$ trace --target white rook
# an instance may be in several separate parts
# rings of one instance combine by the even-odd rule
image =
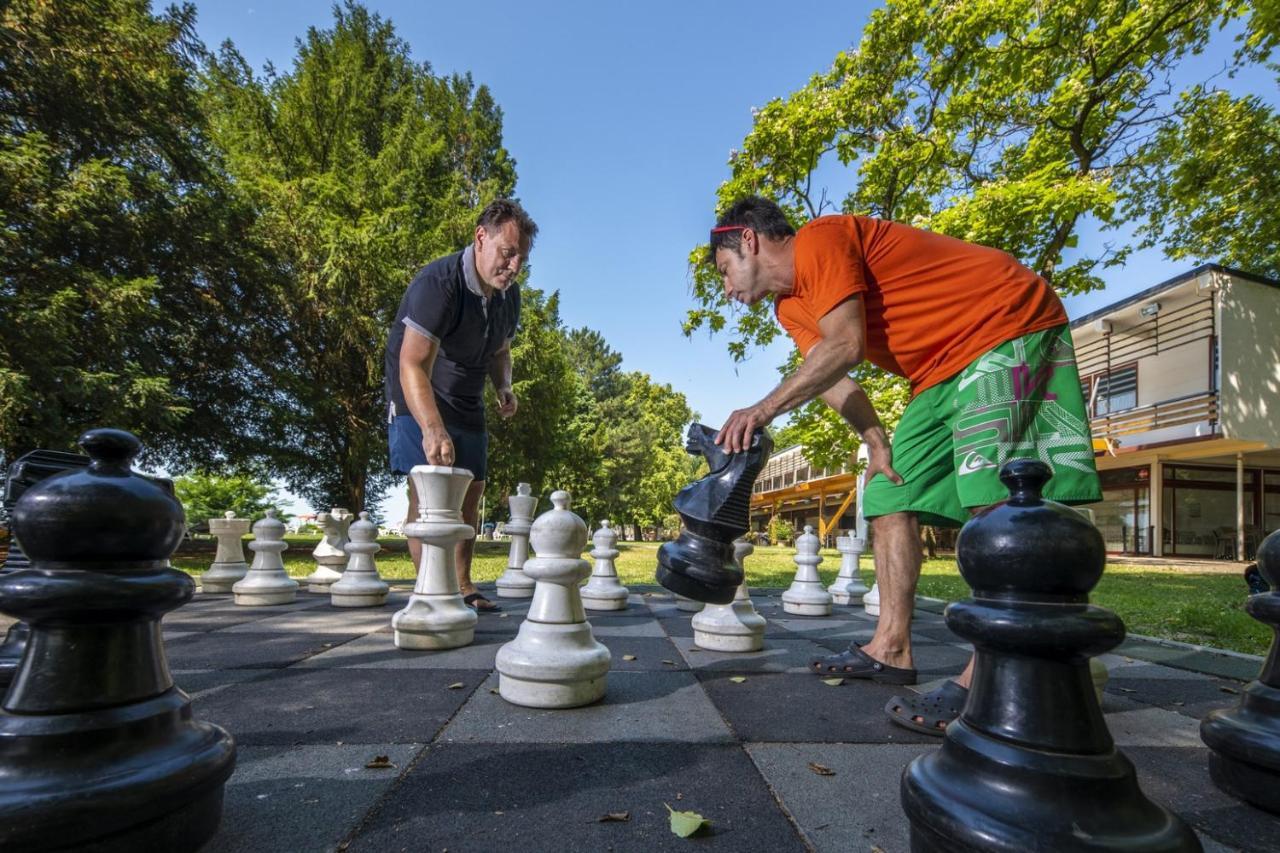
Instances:
[[[523,567],[528,558],[530,528],[536,507],[537,497],[531,495],[531,486],[527,483],[518,483],[517,494],[509,496],[510,519],[504,527],[504,531],[511,536],[508,566],[496,582],[497,596],[505,598],[530,598],[533,594],[534,582],[524,574]]]
[[[510,703],[527,707],[566,708],[589,704],[603,698],[612,658],[608,649],[594,639],[583,607],[578,584],[588,576],[591,566],[580,556],[588,538],[586,524],[569,510],[570,496],[566,491],[556,491],[550,496],[555,509],[541,515],[531,526],[530,541],[536,556],[527,562],[524,570],[537,584],[529,612],[515,639],[501,647],[496,657],[496,668],[499,674],[499,694]]]
[[[462,519],[461,506],[473,476],[469,470],[440,466],[414,466],[410,472],[419,499],[420,519],[405,525],[405,534],[422,541],[422,556],[413,593],[404,609],[393,615],[394,644],[401,649],[446,649],[464,646],[473,643],[477,614],[466,605],[460,592],[455,572],[455,546],[458,541],[475,537],[474,528]]]
[[[828,589],[836,605],[860,604],[868,590],[861,578],[859,570],[860,557],[865,549],[865,541],[856,537],[845,535],[836,538],[836,548],[841,554],[841,566],[837,578]]]
[[[226,511],[223,518],[208,519],[210,533],[217,538],[217,551],[212,565],[200,578],[202,591],[206,593],[230,593],[234,584],[245,576],[248,570],[243,549],[243,536],[250,531],[250,520],[236,518],[234,511]]]
[[[287,576],[280,554],[289,547],[284,540],[285,525],[275,518],[276,511],[271,509],[266,511],[266,516],[253,526],[254,538],[248,545],[255,553],[254,561],[244,578],[235,583],[232,588],[235,604],[245,606],[266,606],[288,604],[295,601],[299,583]]]
[[[750,599],[748,587],[745,582],[738,587],[734,601],[727,605],[710,604],[692,618],[695,645],[706,650],[726,652],[753,652],[762,650],[766,623],[765,618],[756,612]],[[734,541],[734,560],[738,567],[744,569],[744,559],[754,551],[754,546],[742,539]]]
[[[820,542],[817,536],[813,534],[812,527],[806,525],[803,533],[796,541],[797,553],[793,559],[797,566],[796,576],[792,584],[782,597],[784,611],[793,615],[820,616],[830,615],[832,609],[832,596],[823,586],[816,566],[824,560],[819,553]]]
[[[374,554],[382,548],[376,541],[377,528],[369,519],[369,512],[360,512],[358,521],[349,527],[349,540],[345,547],[349,560],[341,578],[329,587],[332,605],[339,607],[375,607],[385,604],[390,586],[379,577]]]
[[[591,553],[594,563],[592,575],[580,592],[585,609],[601,611],[623,610],[627,607],[628,589],[620,583],[614,562],[620,553],[616,548],[617,533],[611,528],[611,521],[603,520],[600,528],[592,537],[594,547]]]

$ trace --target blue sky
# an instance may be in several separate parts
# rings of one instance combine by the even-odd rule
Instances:
[[[598,2],[521,3],[493,0],[470,4],[419,2],[369,2],[368,7],[393,21],[419,61],[429,61],[437,73],[468,72],[491,89],[505,113],[505,144],[518,162],[518,195],[541,227],[531,262],[533,287],[561,292],[562,317],[569,327],[587,325],[601,332],[624,359],[624,369],[641,370],[684,393],[705,422],[716,427],[735,408],[753,403],[773,386],[789,345],[782,341],[735,366],[722,338],[684,337],[679,324],[691,303],[686,258],[712,223],[716,187],[728,177],[727,156],[751,129],[751,108],[796,90],[857,40],[874,3],[788,2]],[[281,71],[291,66],[295,40],[310,26],[329,27],[333,16],[328,2],[197,2],[199,35],[210,47],[230,38],[256,69],[270,59]],[[1185,270],[1152,252],[1133,257],[1126,269],[1106,271],[1107,290],[1067,301],[1075,317]],[[1226,37],[1208,56],[1188,60],[1185,75],[1198,78],[1220,63],[1231,45]],[[1232,85],[1276,100],[1275,77],[1259,69]],[[838,167],[822,169],[837,199],[849,188],[850,176]],[[403,513],[403,498],[394,497],[383,507],[389,519]],[[1082,250],[1101,238],[1091,228],[1081,235]]]

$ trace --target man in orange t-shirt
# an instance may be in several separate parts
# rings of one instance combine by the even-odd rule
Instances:
[[[819,396],[858,432],[869,453],[863,511],[873,525],[881,614],[871,642],[813,662],[814,672],[898,684],[916,683],[909,629],[921,564],[919,523],[959,527],[976,510],[1007,498],[1008,491],[998,480],[999,467],[1011,458],[1038,458],[1055,472],[1044,496],[1069,504],[1101,501],[1089,427],[1064,307],[1048,283],[1005,252],[900,224],[861,216],[824,216],[795,231],[775,203],[752,196],[730,206],[712,230],[710,252],[728,298],[750,305],[772,294],[778,319],[805,359],[800,368],[755,405],[732,412],[716,439],[733,453],[746,448],[753,430]],[[961,675],[929,695],[892,699],[885,709],[896,723],[938,736],[963,707],[973,662]],[[910,381],[912,397],[890,442],[867,395],[848,374],[863,359]]]

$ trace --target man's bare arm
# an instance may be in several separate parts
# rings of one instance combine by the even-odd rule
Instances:
[[[454,449],[436,404],[430,377],[439,346],[436,341],[411,328],[406,328],[400,352],[399,365],[401,384],[410,413],[418,424],[423,434],[423,446],[428,464],[452,466],[454,460]]]
[[[517,407],[517,400],[512,388],[512,357],[510,348],[511,342],[509,338],[500,350],[493,356],[489,370],[489,375],[494,386],[499,414],[503,417],[510,417],[515,414]]]
[[[752,433],[757,427],[766,425],[778,416],[815,398],[832,387],[865,357],[865,311],[861,297],[853,297],[839,304],[818,321],[822,338],[806,355],[800,368],[755,405],[732,413],[715,439],[730,452],[737,452],[749,446]]]

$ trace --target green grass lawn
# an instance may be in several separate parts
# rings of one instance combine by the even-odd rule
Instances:
[[[1256,654],[1266,654],[1272,633],[1245,613],[1246,588],[1237,570],[1192,570],[1147,566],[1109,565],[1093,596],[1093,601],[1120,614],[1130,632]],[[747,561],[748,584],[754,587],[787,587],[794,576],[793,549],[778,547],[758,547]],[[926,560],[918,589],[919,594],[951,601],[969,596],[968,587],[960,577],[953,558]],[[619,542],[617,568],[623,584],[654,584],[657,543]],[[505,569],[509,545],[504,542],[477,542],[472,575],[479,582],[495,580]],[[378,555],[379,570],[385,579],[413,579],[414,573],[403,540],[383,540],[385,550]],[[290,537],[290,549],[283,554],[289,575],[302,579],[316,568],[309,554],[319,539]],[[175,556],[173,565],[196,575],[208,567],[212,553]],[[818,567],[825,584],[833,581],[839,566],[839,554],[833,550],[823,550],[824,562]],[[870,555],[862,558],[862,576],[869,585],[872,579]]]

